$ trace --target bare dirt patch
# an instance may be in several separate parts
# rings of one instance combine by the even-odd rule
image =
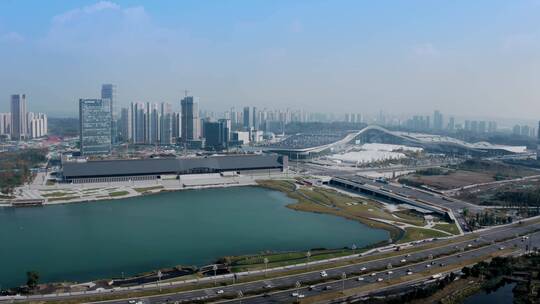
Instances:
[[[460,170],[458,171],[454,171],[446,175],[437,175],[427,176],[415,175],[409,176],[405,179],[411,180],[414,182],[433,188],[444,190],[459,188],[469,185],[480,183],[484,183],[496,181],[493,174],[470,171]]]

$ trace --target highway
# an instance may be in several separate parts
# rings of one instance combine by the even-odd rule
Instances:
[[[303,163],[298,167],[310,174],[319,175],[332,176],[332,178],[339,178],[351,181],[363,185],[368,185],[374,189],[378,189],[387,192],[389,196],[399,195],[404,200],[414,200],[423,204],[431,205],[442,209],[450,210],[460,226],[462,231],[469,231],[468,226],[462,216],[462,210],[466,208],[471,211],[479,212],[484,210],[487,206],[481,206],[446,196],[441,193],[436,193],[395,183],[381,183],[369,178],[357,175],[362,171],[356,170],[344,170],[334,169],[312,164]]]
[[[344,281],[331,282],[318,284],[314,290],[310,290],[306,287],[322,279],[319,271],[315,271],[265,280],[213,288],[153,296],[137,299],[143,303],[157,303],[225,300],[222,295],[227,295],[231,298],[237,296],[240,290],[246,297],[230,300],[233,303],[280,303],[293,300],[290,290],[271,292],[264,297],[265,287],[294,288],[296,282],[301,283],[300,293],[306,296],[310,296],[341,289],[344,283],[346,289],[375,283],[378,278],[384,279],[380,284],[392,278],[406,276],[408,271],[415,273],[427,270],[427,263],[435,262],[429,269],[440,267],[440,262],[446,265],[458,263],[464,260],[480,257],[499,251],[501,247],[509,248],[516,245],[523,250],[528,241],[523,242],[519,235],[532,233],[530,243],[534,246],[540,245],[540,223],[526,223],[501,226],[492,229],[476,232],[477,239],[466,240],[461,237],[460,241],[448,244],[449,240],[438,240],[428,243],[435,248],[430,248],[411,253],[386,258],[382,258],[356,264],[326,269],[329,278],[340,278],[344,272],[348,278]],[[129,298],[102,302],[100,303],[128,303]],[[52,300],[62,300],[70,297],[57,297],[53,295],[46,298]],[[386,268],[391,263],[393,273],[388,274]],[[261,295],[251,296],[247,295],[261,292]],[[358,276],[362,276],[364,280],[358,281]],[[223,294],[218,294],[218,290],[223,290]],[[329,286],[331,290],[322,290]],[[501,244],[493,242],[503,241]],[[165,285],[162,292],[166,292]],[[442,255],[448,256],[437,258]],[[405,264],[401,261],[405,259]]]
[[[498,251],[508,248],[525,250],[525,244],[519,238],[479,248],[441,258],[428,259],[424,261],[405,266],[395,267],[377,272],[372,272],[366,271],[366,274],[355,275],[344,280],[340,280],[329,283],[318,284],[310,287],[303,287],[299,289],[278,292],[265,296],[258,296],[240,300],[237,299],[226,302],[229,303],[268,303],[277,303],[292,302],[293,299],[292,292],[298,292],[306,297],[316,296],[326,292],[338,291],[356,288],[365,287],[372,284],[378,284],[375,292],[380,292],[380,288],[392,288],[392,286],[385,281],[409,276],[413,276],[418,273],[430,271],[430,274],[425,274],[423,278],[411,280],[411,282],[403,284],[396,284],[395,288],[400,288],[404,285],[412,285],[430,278],[433,273],[438,273],[436,269],[445,269],[442,267],[470,259],[481,258]],[[531,236],[536,243],[540,242],[540,233],[536,233]],[[365,296],[370,292],[362,292],[354,297]],[[328,271],[329,276],[333,271]]]

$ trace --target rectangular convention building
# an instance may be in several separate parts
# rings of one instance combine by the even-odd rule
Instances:
[[[112,160],[70,161],[62,161],[62,178],[64,182],[73,183],[107,182],[160,179],[162,175],[176,175],[214,173],[234,172],[238,174],[248,174],[278,172],[283,172],[288,166],[288,160],[286,156],[272,155],[262,154],[264,155],[231,155],[184,158],[160,158],[146,159]]]

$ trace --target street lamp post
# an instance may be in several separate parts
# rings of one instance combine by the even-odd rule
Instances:
[[[162,274],[161,270],[158,270],[157,274],[158,280],[159,291],[161,292],[162,290],[161,282]]]
[[[311,266],[309,266],[311,254],[311,251],[308,250],[306,253],[307,262],[306,265],[309,270],[309,268]]]
[[[355,253],[355,249],[356,251],[357,247],[355,244],[352,244],[351,248],[353,252],[354,255]]]
[[[237,297],[239,298],[239,303],[241,304],[242,302],[242,300],[243,296],[244,296],[242,291],[240,289],[237,293]]]
[[[267,257],[265,257],[263,261],[265,265],[265,278],[267,275],[267,268],[269,261]]]
[[[342,292],[344,292],[345,284],[345,280],[347,277],[346,273],[344,272],[343,272],[341,277],[342,279]]]
[[[212,268],[214,272],[214,286],[216,286],[216,276],[218,267],[215,263],[212,267]]]

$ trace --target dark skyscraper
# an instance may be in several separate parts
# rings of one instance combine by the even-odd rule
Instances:
[[[230,137],[230,119],[221,119],[218,121],[205,121],[203,129],[204,131],[204,136],[206,140],[205,144],[207,148],[218,150],[227,148]]]
[[[252,110],[253,109],[248,106],[247,106],[243,108],[243,125],[244,129],[248,130],[252,128],[254,126],[253,121],[254,116]]]
[[[200,129],[199,110],[198,101],[192,96],[187,96],[181,100],[181,127],[182,141],[187,142],[185,141],[196,140],[200,138]]]

